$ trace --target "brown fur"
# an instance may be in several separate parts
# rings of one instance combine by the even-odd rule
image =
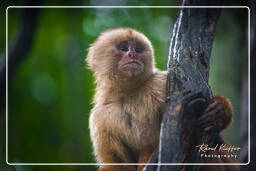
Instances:
[[[215,97],[214,95],[214,100],[219,102],[223,104],[225,107],[225,112],[226,116],[225,123],[222,127],[221,129],[223,130],[227,128],[232,122],[232,118],[233,108],[230,100],[222,96],[216,95]]]
[[[133,29],[127,28],[119,28],[105,31],[98,38],[90,47],[86,60],[88,64],[89,68],[93,70],[96,78],[96,93],[94,99],[94,105],[90,115],[90,133],[97,162],[102,163],[131,163],[146,162],[157,145],[159,141],[159,133],[161,120],[164,109],[165,101],[166,77],[167,73],[159,70],[155,68],[153,53],[153,49],[150,41],[141,33]],[[143,46],[145,50],[142,58],[144,63],[143,72],[135,74],[131,72],[125,74],[118,69],[118,64],[120,59],[120,55],[115,46],[122,40],[134,40],[140,42]],[[99,171],[136,171],[136,166],[118,166],[113,165],[109,166],[101,166]],[[141,166],[137,169],[142,170]]]
[[[101,34],[97,40],[93,43],[89,49],[87,60],[89,67],[94,71],[96,79],[96,94],[94,100],[94,107],[91,112],[90,119],[90,126],[91,136],[93,143],[94,151],[97,161],[101,163],[117,163],[121,162],[128,163],[137,163],[139,159],[139,155],[146,149],[154,149],[158,144],[160,124],[161,116],[165,99],[165,94],[166,72],[158,71],[154,66],[153,49],[149,40],[141,33],[132,29],[124,28],[105,31]],[[115,67],[117,62],[115,58],[116,52],[115,46],[119,41],[125,39],[134,39],[140,41],[143,45],[145,49],[145,53],[146,61],[143,74],[124,77]],[[103,166],[100,170],[106,170],[107,166]],[[116,166],[112,166],[109,170],[113,170]],[[144,162],[148,159],[143,159]],[[126,168],[133,168],[132,166]],[[116,168],[120,168],[118,165]]]

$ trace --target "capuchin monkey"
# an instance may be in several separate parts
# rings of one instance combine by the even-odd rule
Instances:
[[[102,163],[147,163],[150,156],[159,143],[159,139],[161,119],[165,110],[167,72],[158,70],[155,66],[154,57],[154,51],[151,43],[147,37],[139,31],[129,28],[118,28],[114,29],[110,29],[100,34],[96,41],[90,46],[86,60],[89,68],[94,72],[96,83],[96,93],[94,97],[94,106],[90,114],[89,126],[91,138],[97,162]],[[218,130],[222,130],[228,127],[232,120],[232,107],[230,101],[224,97],[220,96],[216,96],[213,103],[208,106],[201,117],[198,118],[198,122],[201,129],[205,131]],[[144,166],[101,165],[98,171],[131,171],[142,170]],[[225,166],[213,166],[215,170],[225,169]],[[211,170],[210,166],[202,168],[205,170]]]

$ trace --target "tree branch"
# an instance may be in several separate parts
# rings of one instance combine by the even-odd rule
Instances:
[[[161,126],[158,159],[158,164],[171,163],[200,163],[200,156],[193,149],[199,142],[209,143],[209,145],[218,140],[218,135],[214,132],[207,134],[196,131],[195,120],[199,116],[188,116],[188,113],[193,110],[197,113],[201,114],[209,103],[212,102],[212,93],[208,84],[209,66],[209,62],[214,34],[216,26],[220,13],[220,9],[214,8],[182,8],[174,27],[169,50],[168,62],[167,93],[167,99],[168,109],[164,114]],[[162,165],[158,165],[157,171],[176,171],[181,169],[181,166],[175,165],[170,166]],[[212,5],[212,3],[207,4],[198,0],[184,0],[182,5]],[[187,166],[185,170],[198,170],[200,166]],[[195,98],[200,99],[197,103],[193,104],[193,106],[189,106],[188,103]],[[189,118],[188,125],[186,125],[187,129],[183,126],[184,121]],[[183,143],[185,138],[190,141],[188,143]],[[155,154],[150,158],[155,158]],[[149,171],[146,166],[145,171]],[[186,132],[186,137],[183,136]]]

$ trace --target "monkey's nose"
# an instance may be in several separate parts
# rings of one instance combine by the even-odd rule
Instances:
[[[135,53],[133,52],[129,52],[128,55],[130,58],[134,58],[135,57]]]

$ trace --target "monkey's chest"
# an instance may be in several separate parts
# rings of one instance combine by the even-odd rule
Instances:
[[[158,106],[156,105],[149,106],[147,105],[139,105],[128,103],[127,104],[123,104],[121,108],[120,109],[120,113],[119,118],[121,130],[125,129],[126,131],[122,132],[118,132],[120,133],[122,138],[127,142],[127,145],[131,146],[136,149],[146,148],[149,146],[154,146],[158,144],[159,135],[160,127],[160,121],[161,115],[158,111]],[[138,103],[141,104],[143,103]]]

